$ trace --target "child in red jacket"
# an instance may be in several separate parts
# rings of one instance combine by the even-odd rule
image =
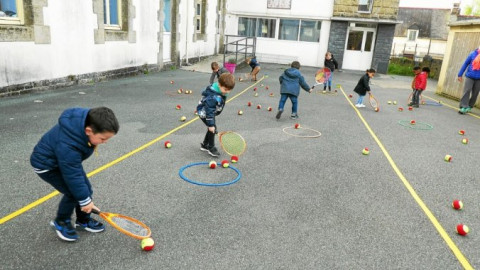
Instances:
[[[413,94],[411,103],[408,105],[410,106],[418,108],[419,106],[420,94],[421,96],[422,91],[426,89],[427,79],[428,75],[426,71],[422,72],[421,68],[418,66],[413,67],[413,71],[415,75],[414,79],[412,82],[412,88],[414,92]]]

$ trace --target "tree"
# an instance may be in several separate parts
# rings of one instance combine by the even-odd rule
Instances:
[[[473,0],[473,2],[472,3],[465,6],[462,13],[464,13],[461,15],[474,16],[480,16],[480,0]]]

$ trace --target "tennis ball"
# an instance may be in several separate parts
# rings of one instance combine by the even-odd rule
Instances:
[[[210,161],[212,162],[209,162],[209,166],[211,169],[215,169],[217,165],[218,164],[214,161]]]
[[[166,149],[167,148],[171,148],[171,146],[172,146],[170,141],[165,141],[164,145]]]
[[[336,93],[339,91],[336,89],[333,91]]]
[[[141,241],[141,246],[142,250],[146,251],[150,251],[153,250],[154,246],[155,246],[154,241],[152,238],[146,238]]]
[[[352,98],[353,96],[351,94],[347,97]]]
[[[392,101],[387,101],[387,104],[390,104],[388,105],[392,104]]]
[[[257,89],[257,87],[256,87],[252,90],[256,91]]]
[[[251,102],[248,102],[247,105],[248,106],[250,107],[252,104]]]
[[[416,123],[416,121],[415,120],[411,120],[410,123],[411,125],[415,125]]]
[[[324,89],[322,93],[324,93],[325,95],[326,91]]]
[[[183,115],[180,119],[181,122],[182,120],[182,122],[186,121],[187,118],[184,116]]]
[[[232,156],[231,159],[232,164],[233,163],[237,163],[238,161],[238,157],[236,156]]]
[[[176,91],[180,94],[184,91],[181,89],[179,89]]]
[[[227,168],[229,167],[229,163],[228,160],[223,160],[221,163],[222,167]]]
[[[454,200],[452,204],[452,207],[457,210],[459,210],[463,209],[463,202],[459,200]]]
[[[465,131],[463,130],[459,130],[459,134],[461,135],[465,135]]]
[[[258,93],[255,93],[254,96],[257,97],[258,97]]]
[[[369,150],[366,146],[362,151],[363,156],[364,155],[368,155],[369,154]]]
[[[238,113],[238,115],[243,115],[243,111],[241,110],[239,110]]]
[[[400,107],[399,106],[398,111],[402,112],[403,111],[403,107]]]
[[[469,227],[466,225],[462,224],[458,224],[456,227],[457,233],[460,235],[464,236],[468,234],[469,232]]]
[[[257,105],[257,109],[261,109],[261,105],[259,105],[261,104]]]
[[[462,140],[463,145],[464,144],[468,144],[468,140],[469,139],[465,138],[463,139]]]
[[[379,112],[379,108],[377,108],[379,107],[375,108],[375,112]]]
[[[269,95],[270,97],[274,97],[274,93],[270,93]]]
[[[179,110],[181,109],[181,105],[176,105],[176,109]]]
[[[452,156],[450,155],[446,155],[444,159],[445,161],[450,162],[451,162],[452,158]]]
[[[174,84],[174,81],[172,80],[169,82],[172,84]]]
[[[295,130],[296,129],[300,128],[300,124],[298,123],[297,122],[294,126]]]
[[[267,109],[268,111],[272,111],[272,107],[268,107]]]
[[[393,104],[396,105],[397,103],[397,101],[393,101]]]
[[[196,109],[194,112],[195,115],[198,115],[198,113]]]
[[[413,107],[409,106],[408,109],[409,111],[413,111]]]
[[[268,90],[270,88],[267,86],[265,86],[265,89]]]
[[[421,104],[424,105],[427,103],[424,101],[422,101]]]

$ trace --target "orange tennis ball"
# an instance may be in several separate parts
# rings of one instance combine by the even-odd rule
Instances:
[[[151,238],[146,238],[141,241],[141,246],[142,250],[146,251],[150,251],[153,250],[153,249],[155,245],[154,240]]]
[[[459,200],[454,200],[452,203],[452,207],[457,210],[459,210],[463,209],[463,202]]]
[[[221,163],[222,167],[227,168],[229,167],[229,161],[227,160],[223,160]]]
[[[272,111],[272,107],[268,107],[267,111],[268,109],[268,111]]]
[[[459,134],[461,135],[465,135],[465,131],[463,130],[459,130]]]
[[[456,227],[457,233],[463,236],[467,235],[469,232],[469,227],[463,224],[458,224]]]
[[[252,90],[256,91],[257,89],[257,87],[256,87]]]
[[[399,106],[398,111],[402,112],[403,111],[403,107],[400,107]]]
[[[171,145],[170,141],[165,141],[164,145],[166,149],[167,148],[171,148],[172,145]]]
[[[182,90],[181,88],[176,91],[180,94],[183,92],[183,88]]]
[[[270,97],[274,97],[274,93],[270,93],[269,95]]]
[[[261,109],[261,105],[259,105],[261,104],[257,105],[257,109]]]
[[[462,140],[463,145],[464,144],[468,144],[468,140],[469,139],[465,138],[463,139]]]
[[[248,106],[250,107],[252,104],[251,102],[248,102],[247,105]]]
[[[172,84],[174,84],[174,81],[172,80],[169,82]]]
[[[294,126],[295,129],[298,129],[300,126],[299,122],[298,124],[297,122]]]
[[[347,97],[352,98],[353,96],[351,94]]]
[[[237,163],[238,161],[238,157],[236,156],[232,156],[231,159],[232,164],[233,163]]]
[[[177,104],[179,105],[176,105],[176,109],[179,110],[181,109],[181,105]]]
[[[375,112],[379,112],[379,108],[377,108],[379,107],[375,108]]]
[[[217,165],[218,164],[214,161],[212,161],[209,163],[209,166],[211,169],[215,169]]]
[[[415,120],[411,120],[410,123],[411,125],[415,125],[416,123],[416,121]]]
[[[446,155],[444,159],[445,161],[450,162],[451,162],[452,158],[452,156],[450,155]]]
[[[265,86],[265,89],[268,90],[270,88],[267,86]]]
[[[363,156],[364,155],[368,155],[369,154],[369,150],[366,146],[362,151]]]
[[[413,111],[413,107],[409,106],[408,109],[409,111]]]

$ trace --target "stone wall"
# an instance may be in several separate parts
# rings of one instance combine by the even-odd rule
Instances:
[[[358,0],[335,0],[333,14],[334,17],[362,18],[369,19],[381,19],[396,20],[398,12],[399,0],[392,0],[374,1],[372,9],[370,13],[358,13]]]
[[[376,69],[378,73],[385,74],[387,73],[390,54],[393,42],[394,32],[395,25],[391,24],[382,24],[378,25],[376,41],[374,53],[372,61],[372,67]]]

